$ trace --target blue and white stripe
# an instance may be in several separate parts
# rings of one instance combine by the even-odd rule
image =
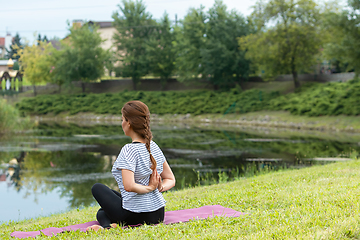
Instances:
[[[121,169],[127,169],[134,172],[135,183],[148,186],[150,177],[152,172],[151,167],[150,155],[144,143],[131,143],[125,145],[122,149],[112,168],[112,173],[118,184],[123,200],[123,208],[133,212],[150,212],[155,211],[162,207],[164,207],[166,202],[162,195],[157,189],[151,192],[144,194],[140,194],[133,192],[127,192],[124,188]],[[157,170],[160,175],[163,170],[163,164],[166,160],[164,154],[155,142],[151,140],[150,145],[151,152],[157,163]]]

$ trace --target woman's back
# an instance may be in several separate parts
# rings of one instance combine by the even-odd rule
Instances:
[[[149,183],[150,176],[152,173],[149,153],[144,143],[136,142],[134,143],[126,144],[122,149],[112,168],[112,173],[117,182],[123,198],[123,208],[133,212],[147,212],[154,211],[166,205],[161,193],[157,190],[144,194],[140,194],[133,192],[129,192],[125,190],[122,177],[121,170],[126,169],[134,172],[135,183],[147,186]],[[157,165],[156,169],[159,174],[161,174],[163,170],[163,164],[166,160],[164,154],[155,142],[151,140],[150,146],[152,154],[156,161]]]

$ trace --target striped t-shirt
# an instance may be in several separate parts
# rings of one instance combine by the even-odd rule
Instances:
[[[156,188],[154,191],[144,194],[140,194],[133,192],[127,192],[124,188],[121,169],[127,169],[134,172],[135,183],[148,186],[150,177],[151,173],[152,175],[150,156],[145,144],[143,143],[131,143],[125,145],[122,149],[112,168],[112,173],[118,184],[123,200],[123,208],[133,212],[152,212],[164,207],[166,202],[161,193]],[[164,154],[155,142],[151,141],[150,146],[151,152],[157,163],[157,170],[160,175],[163,170],[163,164],[166,160]]]

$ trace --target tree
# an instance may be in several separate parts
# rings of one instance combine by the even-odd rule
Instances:
[[[232,84],[236,81],[239,82],[243,79],[247,79],[249,72],[249,61],[245,57],[245,51],[240,49],[238,45],[238,38],[247,35],[249,32],[249,28],[245,19],[234,10],[230,12],[227,12],[227,8],[222,1],[216,0],[214,6],[208,10],[208,20],[206,23],[206,40],[201,50],[201,58],[205,73],[210,76],[210,79],[214,86],[219,87],[226,87]]]
[[[10,49],[6,49],[7,53],[6,58],[10,58],[18,60],[19,58],[19,57],[18,53],[19,49],[23,49],[24,46],[23,45],[21,42],[21,39],[18,33],[17,33],[12,41],[12,44],[10,45]]]
[[[122,2],[119,6],[119,11],[115,12],[112,17],[114,20],[114,26],[117,31],[113,38],[118,51],[118,59],[121,63],[120,70],[120,75],[124,77],[131,77],[133,82],[134,89],[136,89],[141,77],[145,76],[150,71],[147,59],[146,48],[147,41],[149,40],[151,34],[156,26],[156,22],[152,19],[152,15],[146,11],[146,8],[142,1],[122,0]]]
[[[148,42],[146,47],[147,53],[148,61],[150,65],[150,70],[155,76],[159,76],[161,81],[162,88],[164,88],[166,83],[167,79],[172,76],[175,66],[175,55],[173,47],[174,35],[171,29],[171,25],[168,16],[165,12],[164,15],[155,31],[152,34],[152,36]]]
[[[175,37],[176,39],[173,44],[175,49],[176,55],[175,66],[176,64],[176,72],[180,81],[184,81],[204,76],[204,68],[202,64],[201,48],[202,48],[205,42],[206,26],[205,28],[206,15],[204,11],[204,7],[201,5],[199,9],[191,8],[189,9],[187,14],[184,19],[180,21],[180,25],[175,28]]]
[[[324,54],[327,59],[332,59],[338,64],[340,68],[346,71],[355,70],[355,72],[358,76],[360,73],[360,41],[359,43],[360,35],[360,16],[359,12],[360,8],[360,1],[356,0],[348,0],[348,8],[342,9],[338,11],[335,10],[340,8],[338,7],[331,11],[326,14],[326,29],[331,37],[328,42],[324,47]]]
[[[97,26],[86,24],[81,27],[69,27],[70,32],[68,44],[63,44],[58,57],[61,58],[61,62],[56,62],[54,66],[54,71],[60,74],[60,72],[67,73],[62,76],[67,78],[66,81],[81,81],[82,91],[85,92],[85,83],[98,79],[104,74],[104,64],[108,55],[106,51],[100,46],[102,42],[100,35],[97,31]]]
[[[49,41],[46,35],[45,34],[42,40],[44,42],[49,42]]]
[[[38,45],[34,44],[31,46],[26,46],[22,49],[16,45],[15,48],[18,53],[21,70],[24,74],[24,78],[26,78],[33,86],[34,92],[34,96],[38,95],[37,94],[36,89],[36,85],[42,82],[48,82],[50,77],[51,62],[50,58],[51,58],[52,47],[51,43],[39,42]]]
[[[77,56],[73,53],[71,47],[65,45],[62,49],[58,50],[54,48],[51,54],[51,58],[49,59],[50,63],[50,77],[49,82],[55,84],[57,84],[59,88],[59,94],[61,91],[61,86],[65,84],[70,84],[72,79],[72,73],[76,71],[76,67],[72,64],[77,61],[76,60]]]
[[[38,45],[40,45],[40,42],[42,42],[41,34],[39,32],[37,40]]]
[[[292,74],[295,88],[299,87],[298,73],[302,71],[308,71],[316,62],[316,56],[319,52],[322,45],[321,30],[319,26],[320,13],[317,4],[312,0],[270,0],[268,3],[258,2],[252,15],[257,21],[253,21],[256,32],[240,39],[239,42],[242,48],[247,50],[246,57],[256,64],[258,70],[264,72],[266,77],[273,77],[279,74]]]

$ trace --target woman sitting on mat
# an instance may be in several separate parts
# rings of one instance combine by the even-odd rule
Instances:
[[[132,143],[127,144],[122,148],[120,153],[112,168],[112,173],[118,184],[121,193],[115,191],[100,183],[96,183],[92,188],[92,194],[101,207],[97,213],[97,219],[101,226],[95,225],[88,228],[96,230],[104,228],[114,227],[118,224],[125,225],[152,224],[156,224],[164,220],[165,206],[165,201],[161,193],[170,189],[175,186],[175,178],[171,169],[167,162],[163,153],[156,143],[152,139],[152,134],[150,128],[150,113],[147,105],[139,101],[130,101],[125,104],[122,109],[122,128],[126,136],[131,137]]]

